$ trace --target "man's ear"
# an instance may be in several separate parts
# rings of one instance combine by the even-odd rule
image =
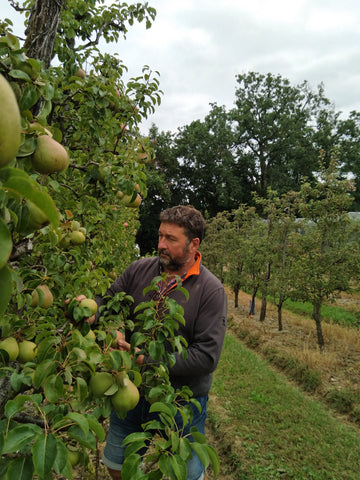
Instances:
[[[192,239],[192,243],[194,248],[195,249],[197,250],[200,244],[200,239],[197,237]]]

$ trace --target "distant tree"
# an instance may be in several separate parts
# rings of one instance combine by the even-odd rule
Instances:
[[[268,294],[272,296],[274,302],[277,307],[278,319],[278,328],[280,332],[283,328],[282,315],[282,308],[285,301],[290,295],[293,289],[293,285],[291,279],[292,268],[294,260],[294,246],[299,235],[299,230],[300,224],[296,218],[297,210],[296,200],[297,196],[294,192],[290,192],[279,197],[276,193],[269,188],[267,198],[256,197],[256,205],[260,205],[269,224],[268,235],[269,263],[269,274],[271,265],[271,275],[266,277],[262,298],[262,319],[265,320],[266,308],[266,298]]]
[[[350,207],[352,211],[360,211],[360,112],[352,111],[347,119],[343,119],[338,122],[337,130],[338,138],[340,167],[343,174],[352,177],[353,179],[354,188],[352,192],[353,202]]]
[[[320,176],[317,184],[313,187],[307,182],[302,183],[299,194],[299,212],[305,222],[306,228],[305,234],[299,237],[298,248],[294,258],[292,281],[295,288],[291,297],[310,302],[313,306],[313,317],[316,324],[318,346],[323,349],[325,344],[322,329],[321,307],[324,301],[333,299],[339,291],[351,291],[351,280],[358,278],[359,268],[358,226],[351,221],[347,212],[351,202],[349,181],[339,178],[339,173],[337,157],[334,153],[332,159],[327,169],[320,161]]]
[[[139,218],[140,222],[140,226],[137,232],[136,239],[141,255],[154,252],[157,248],[158,239],[159,217],[160,212],[166,208],[182,202],[177,197],[178,188],[177,183],[177,163],[174,153],[174,135],[170,132],[159,132],[156,126],[153,124],[149,131],[149,145],[151,145],[154,151],[153,158],[146,158],[147,174],[146,172],[147,196],[146,201],[141,205]]]
[[[228,263],[228,252],[232,245],[230,237],[231,222],[229,212],[219,212],[216,216],[207,220],[205,238],[201,246],[201,250],[204,264],[224,283],[224,275],[232,265]],[[218,254],[221,250],[221,255]]]
[[[251,72],[237,76],[237,87],[235,95],[235,106],[230,113],[235,138],[236,162],[245,174],[251,184],[252,190],[262,197],[266,196],[267,187],[270,187],[281,194],[297,187],[302,177],[306,176],[311,182],[314,178],[314,166],[317,165],[318,146],[314,144],[314,127],[317,123],[317,116],[320,111],[330,107],[329,102],[324,96],[322,86],[315,92],[311,91],[307,81],[298,86],[292,86],[289,81],[279,75],[275,76],[270,73],[266,75]]]
[[[217,212],[235,208],[241,203],[248,192],[242,178],[236,170],[233,154],[233,136],[225,108],[212,104],[210,112],[203,121],[197,120],[179,130],[175,140],[176,155],[178,162],[178,185],[182,192],[181,197],[210,217],[215,216]]]

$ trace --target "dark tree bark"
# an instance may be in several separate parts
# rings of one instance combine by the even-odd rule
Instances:
[[[49,69],[53,53],[54,44],[60,18],[61,10],[66,0],[35,0],[34,5],[31,11],[29,19],[29,23],[25,33],[26,35],[26,39],[24,45],[28,57],[44,61],[44,67]]]
[[[324,349],[325,344],[322,330],[321,313],[321,302],[319,302],[313,304],[313,312],[312,316],[315,321],[316,325],[317,337],[318,345],[321,351],[325,350]]]

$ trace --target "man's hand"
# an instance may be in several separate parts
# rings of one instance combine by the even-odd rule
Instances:
[[[83,300],[87,298],[85,295],[81,294],[71,299],[70,298],[64,301],[66,302],[63,303],[67,304],[72,300],[76,300],[80,303]],[[95,319],[95,314],[90,317],[83,320],[91,325],[94,323]]]
[[[121,333],[122,337],[122,338],[118,336],[117,339],[118,349],[122,351],[130,352],[130,343],[126,342],[124,337]],[[136,363],[141,366],[144,362],[144,355],[138,355],[136,359]],[[136,348],[136,352],[138,352],[141,350],[138,348]],[[117,332],[117,334],[120,333],[122,332]]]

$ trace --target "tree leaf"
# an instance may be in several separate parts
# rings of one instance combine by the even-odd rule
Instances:
[[[159,360],[164,353],[165,351],[164,344],[158,341],[154,340],[152,340],[149,344],[149,353],[152,359],[156,361]]]
[[[205,469],[207,468],[210,462],[210,460],[208,452],[206,448],[206,445],[197,443],[198,442],[192,442],[191,445],[192,450],[196,453],[199,458]]]
[[[137,474],[141,464],[142,459],[140,455],[135,453],[125,458],[122,468],[121,472],[122,480],[133,480],[137,478]]]
[[[57,474],[63,474],[67,478],[72,479],[72,469],[68,466],[67,456],[68,454],[66,446],[60,438],[56,438],[56,456],[53,467]]]
[[[86,381],[81,377],[76,377],[76,390],[79,401],[83,401],[86,397],[88,393],[88,387]]]
[[[33,424],[24,424],[22,425],[18,425],[11,429],[5,437],[4,447],[2,453],[5,454],[13,453],[23,448],[27,445],[31,443],[37,437],[42,434],[41,428]]]
[[[0,218],[0,242],[1,246],[0,253],[0,270],[6,265],[11,253],[12,249],[12,240],[10,232],[7,226],[3,220],[4,219]]]
[[[62,379],[58,374],[54,374],[45,379],[44,391],[46,399],[50,402],[56,402],[63,396],[64,392],[64,387]]]
[[[144,442],[152,437],[152,435],[151,433],[141,432],[135,432],[133,433],[128,435],[123,441],[122,445],[126,445],[132,442],[138,441],[142,441]]]
[[[37,366],[33,379],[34,379],[34,386],[38,388],[42,385],[45,380],[51,373],[55,371],[56,367],[56,365],[53,359],[49,359],[42,362],[42,363]]]
[[[98,421],[93,415],[85,414],[85,417],[91,430],[96,436],[100,442],[104,441],[105,437],[105,431],[101,424]]]
[[[8,167],[0,169],[0,179],[3,183],[3,186],[18,195],[32,201],[47,217],[51,223],[56,227],[59,223],[59,213],[50,195],[46,192],[39,189],[39,185],[28,176],[26,172],[15,168]]]
[[[8,400],[5,406],[5,414],[8,419],[9,419],[14,415],[19,412],[21,412],[24,408],[24,403],[27,401],[31,401],[31,396],[27,395],[19,395],[14,398],[15,399]]]
[[[176,408],[174,405],[170,404],[169,405],[165,403],[161,402],[156,402],[151,405],[149,412],[150,411],[151,413],[154,412],[164,413],[170,417],[174,417]]]
[[[52,433],[48,434],[49,435],[44,434],[38,437],[35,443],[32,448],[33,460],[34,465],[35,469],[35,473],[42,478],[49,478],[50,473],[56,459],[57,453],[57,443],[56,438]]]
[[[69,436],[85,447],[90,449],[95,452],[96,446],[96,439],[94,435],[90,430],[88,433],[88,435],[84,435],[84,433],[81,428],[78,425],[74,425],[69,428],[68,433]]]
[[[7,475],[5,478],[11,479],[22,480],[33,480],[33,473],[34,469],[32,459],[28,456],[20,456],[12,460],[7,471]]]
[[[29,110],[30,108],[36,104],[40,97],[40,94],[36,87],[32,84],[26,86],[21,97],[19,101],[19,107],[21,111]]]
[[[217,453],[215,449],[210,445],[205,445],[205,447],[209,456],[211,463],[214,475],[215,478],[218,475],[220,466],[219,458]]]
[[[206,439],[205,435],[200,432],[195,428],[197,427],[191,427],[190,432],[192,437],[197,443],[204,444],[206,443]]]
[[[10,270],[8,266],[4,266],[0,271],[0,293],[1,291],[0,300],[0,316],[4,313],[8,305],[9,301],[11,297],[12,289],[12,279]]]
[[[16,69],[9,71],[9,74],[12,78],[24,80],[31,82],[31,79],[29,75],[21,70]]]

